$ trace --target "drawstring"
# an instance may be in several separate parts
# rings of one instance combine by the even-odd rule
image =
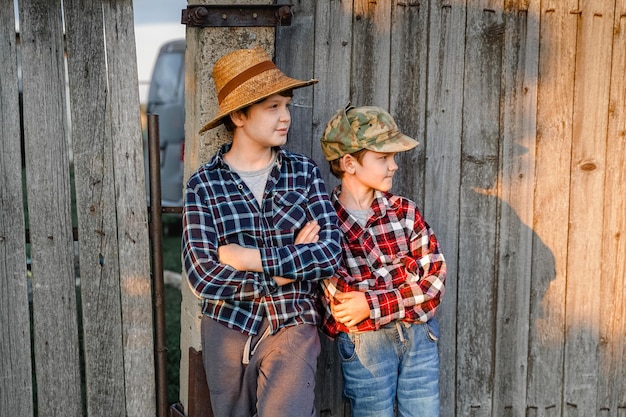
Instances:
[[[260,344],[266,337],[270,335],[271,329],[269,325],[256,343],[253,349],[251,351],[251,346],[253,335],[249,336],[244,347],[242,362],[245,365],[249,365],[250,359],[255,353]]]

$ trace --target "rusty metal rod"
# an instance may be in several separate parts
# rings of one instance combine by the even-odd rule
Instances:
[[[156,344],[155,348],[156,364],[157,412],[157,417],[167,417],[167,379],[166,372],[167,360],[166,356],[167,352],[165,326],[164,280],[163,267],[162,211],[161,200],[160,153],[159,124],[158,115],[147,114],[148,140],[149,174],[150,210],[150,227],[152,259],[153,293],[153,311],[155,323],[155,330]]]

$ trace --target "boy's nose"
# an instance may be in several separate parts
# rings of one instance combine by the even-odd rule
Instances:
[[[280,117],[281,121],[290,121],[290,112],[288,107],[284,107]]]
[[[394,171],[395,172],[398,168],[398,166],[395,159],[395,156],[391,159],[390,163],[389,168],[390,171]]]

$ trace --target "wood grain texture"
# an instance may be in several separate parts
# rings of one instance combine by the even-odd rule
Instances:
[[[118,248],[113,141],[111,130],[107,128],[107,112],[110,108],[107,67],[103,34],[104,25],[101,7],[95,7],[93,2],[82,0],[64,1],[64,13],[67,24],[67,55],[72,125],[73,160],[78,226],[78,239],[82,309],[83,343],[85,363],[86,399],[88,416],[126,415],[126,405],[121,302],[120,271]],[[141,381],[149,385],[151,381]]]
[[[34,358],[37,386],[38,415],[55,416],[82,416],[82,408],[76,289],[72,227],[70,177],[70,154],[67,125],[68,119],[66,101],[63,33],[60,1],[33,1],[20,3],[20,19],[23,95],[24,129],[26,160],[26,177],[32,264],[33,304]]]
[[[123,319],[122,327],[124,355],[126,413],[130,417],[156,414],[156,405],[152,300],[150,268],[150,255],[148,234],[143,154],[133,18],[132,0],[116,0],[102,3],[108,75],[107,79],[109,102],[104,130],[110,136],[115,189],[115,209],[117,224],[117,238],[118,252],[112,256],[118,256],[119,268],[119,283],[121,290],[121,312]]]
[[[22,185],[22,156],[20,140],[20,108],[18,87],[17,40],[15,31],[14,4],[13,0],[1,0],[0,5],[0,51],[0,100],[0,308],[0,335],[0,367],[1,371],[0,386],[0,415],[18,415],[28,417],[33,416],[34,409],[33,403],[30,320],[28,293],[25,230],[24,195]]]

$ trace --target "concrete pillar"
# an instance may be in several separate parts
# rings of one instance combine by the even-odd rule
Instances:
[[[185,86],[185,154],[184,158],[185,178],[189,177],[198,167],[207,162],[221,145],[232,138],[222,125],[199,136],[198,132],[205,123],[217,114],[218,105],[215,88],[212,78],[212,70],[215,63],[221,56],[238,49],[262,46],[272,57],[274,52],[275,29],[250,27],[240,28],[204,28],[188,27],[186,31]],[[189,288],[183,271],[181,315],[181,334],[180,343],[181,353],[180,376],[180,400],[185,410],[189,410],[188,403],[189,346],[201,351],[200,334],[200,301]],[[246,0],[230,1],[197,0],[189,3],[194,5],[203,4],[273,4],[273,1]]]

